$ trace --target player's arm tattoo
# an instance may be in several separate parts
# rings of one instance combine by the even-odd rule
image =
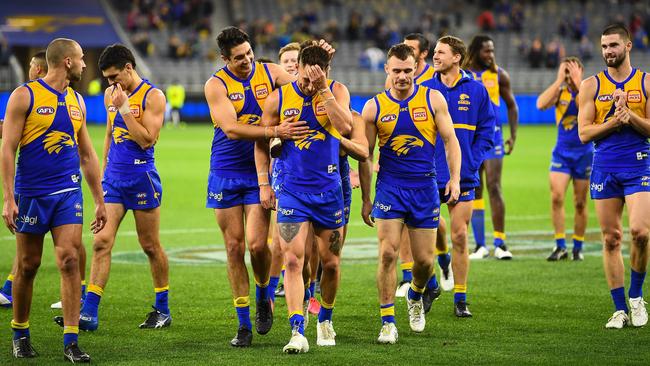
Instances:
[[[333,231],[329,239],[329,250],[334,254],[338,256],[340,254],[342,247],[341,233],[337,230],[338,231]]]
[[[287,244],[291,242],[295,237],[298,233],[300,229],[302,223],[279,223],[278,226],[280,235],[284,239]]]

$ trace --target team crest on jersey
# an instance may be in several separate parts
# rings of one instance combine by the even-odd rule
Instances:
[[[309,130],[304,138],[301,139],[294,142],[296,147],[302,150],[309,150],[310,146],[311,146],[312,142],[320,140],[321,141],[325,141],[325,134],[319,131],[315,130]]]
[[[428,119],[428,115],[425,107],[417,107],[417,108],[413,108],[411,113],[414,122],[422,122],[427,120]]]
[[[462,93],[461,95],[460,93],[458,104],[466,105],[470,105],[471,104],[469,99],[469,95]]]
[[[229,99],[232,101],[240,101],[244,99],[244,94],[242,93],[236,92],[238,93],[232,93],[228,95]]]
[[[327,114],[324,103],[319,101],[317,102],[315,102],[315,109],[314,107],[315,115],[318,116],[322,116],[327,115]]]
[[[48,133],[43,141],[44,145],[44,148],[49,154],[56,153],[58,154],[64,147],[74,147],[75,143],[70,135],[64,132],[58,131],[53,131]]]
[[[70,117],[72,120],[81,121],[81,113],[80,109],[77,106],[71,105],[69,107],[69,113]]]
[[[132,104],[129,106],[131,114],[136,118],[139,118],[140,116],[140,105],[136,104]]]
[[[53,114],[55,113],[55,109],[53,107],[45,106],[41,106],[36,109],[36,113],[40,115],[44,115],[44,116]]]
[[[380,120],[383,123],[388,123],[396,120],[397,118],[398,117],[394,114],[389,114],[381,117]]]
[[[131,140],[131,138],[127,129],[119,127],[114,127],[113,132],[113,139],[116,144],[118,144],[126,141],[127,140]]]
[[[262,84],[254,86],[254,90],[256,99],[264,99],[269,95],[269,91],[267,85],[265,84]]]
[[[629,90],[627,93],[627,102],[630,103],[640,103],[642,99],[641,96],[641,91],[639,90]]]
[[[575,116],[569,116],[567,117],[562,119],[562,125],[565,131],[569,131],[570,130],[575,126],[577,121],[577,117]]]
[[[609,102],[613,100],[613,98],[612,94],[602,94],[604,95],[599,95],[597,98],[598,101],[603,102]]]
[[[398,135],[392,139],[390,145],[391,149],[395,152],[397,156],[405,155],[409,152],[411,148],[418,147],[423,147],[424,145],[423,141],[416,137],[411,135]]]
[[[292,108],[284,110],[283,115],[284,117],[289,118],[294,116],[298,116],[300,114],[300,110],[297,108]]]
[[[238,123],[243,124],[255,125],[259,125],[260,117],[260,116],[253,114],[244,114],[238,117]]]

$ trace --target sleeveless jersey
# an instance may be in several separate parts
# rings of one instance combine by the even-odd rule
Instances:
[[[648,154],[650,150],[650,145],[647,138],[629,126],[624,126],[604,137],[593,142],[595,148],[593,165],[595,169],[611,172],[621,172],[638,171],[639,168],[644,169],[649,166]],[[595,124],[607,123],[609,119],[613,117],[615,110],[614,100],[612,95],[617,88],[626,91],[626,102],[629,109],[636,114],[642,116],[647,116],[646,106],[647,94],[643,84],[646,73],[634,68],[627,79],[619,83],[612,79],[607,70],[603,71],[596,75],[597,89],[594,99],[596,109]]]
[[[423,82],[428,80],[432,78],[435,72],[433,67],[427,63],[426,62],[424,70],[418,75],[414,78],[414,84],[420,85]]]
[[[305,138],[294,141],[285,141],[282,146],[282,156],[284,174],[283,183],[288,190],[311,193],[322,193],[342,185],[338,166],[339,162],[340,134],[330,122],[325,109],[324,102],[320,95],[310,96],[304,95],[295,82],[283,86],[280,90],[279,114],[281,119],[285,119],[298,115],[298,120],[307,122],[309,130]],[[333,89],[334,81],[328,80],[329,89]]]
[[[495,107],[495,111],[498,111],[498,107],[500,106],[499,72],[500,70],[497,66],[497,73],[489,69],[481,71],[477,71],[471,70],[475,80],[480,81],[485,87],[488,92],[490,99]]]
[[[577,122],[578,109],[575,98],[577,93],[566,87],[562,87],[560,91],[560,95],[555,107],[555,114],[556,124],[558,128],[557,141],[556,146],[564,148],[584,148],[584,150],[589,150],[592,148],[590,144],[582,144],[579,138]]]
[[[154,160],[154,147],[143,150],[136,142],[132,140],[127,126],[122,116],[118,111],[118,107],[111,104],[107,108],[109,120],[111,124],[112,136],[107,161],[106,174],[115,173],[132,173],[148,171],[155,169]],[[143,80],[128,97],[129,107],[133,116],[138,123],[140,124],[146,107],[146,99],[148,95],[155,87],[148,80]]]
[[[390,89],[372,98],[376,104],[377,110],[375,121],[378,133],[380,157],[379,164],[381,168],[379,172],[378,179],[390,184],[404,187],[417,188],[431,186],[435,181],[435,145],[437,130],[434,118],[434,113],[429,101],[430,88],[416,85],[411,96],[402,101],[394,99],[390,94]]]
[[[237,114],[237,123],[255,125],[259,125],[265,100],[273,89],[273,82],[267,65],[260,63],[254,63],[250,75],[245,79],[240,79],[225,66],[212,76],[221,81],[225,87],[229,98]],[[229,178],[251,178],[256,179],[256,171],[254,157],[254,141],[229,139],[220,127],[220,121],[213,119],[214,129],[214,135],[212,145],[210,169],[221,176]]]
[[[24,125],[22,137],[19,143],[19,153],[16,171],[15,186],[16,193],[30,197],[54,194],[79,189],[80,185],[80,163],[77,142],[77,136],[85,117],[80,104],[79,94],[69,87],[61,94],[40,79],[23,84],[29,91],[31,100]]]

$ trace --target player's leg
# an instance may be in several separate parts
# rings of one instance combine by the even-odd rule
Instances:
[[[434,228],[417,228],[409,227],[409,235],[414,262],[413,271],[413,279],[407,295],[407,302],[411,329],[416,332],[423,332],[425,325],[424,308],[422,298],[427,283],[433,271],[434,259],[434,250],[437,230]]]
[[[33,234],[16,232],[16,269],[12,287],[13,309],[13,318],[11,321],[11,325],[13,332],[13,356],[19,358],[25,358],[34,357],[37,355],[31,345],[30,339],[29,318],[32,299],[33,287],[34,280],[41,262],[44,234]]]
[[[378,339],[379,343],[393,344],[397,341],[398,335],[396,327],[394,301],[395,303],[395,288],[397,280],[395,269],[399,251],[402,235],[402,230],[404,226],[403,219],[377,219],[376,222],[379,247],[379,255],[377,275],[377,285],[379,298],[382,327]]]
[[[432,305],[433,301],[437,300],[440,295],[442,290],[437,278],[434,264],[433,270],[431,276],[428,281],[422,297],[423,301],[424,312],[428,313]],[[436,239],[434,244],[434,254],[438,253],[440,244],[440,241],[444,241],[444,246],[446,246],[446,235],[447,231],[446,222],[442,216],[440,216],[438,229],[436,233]],[[449,276],[449,266],[447,263],[447,270]],[[453,281],[450,287],[453,288]]]
[[[621,251],[623,230],[621,218],[623,209],[624,201],[620,198],[610,198],[608,199],[595,199],[595,207],[602,234],[603,242],[603,259],[606,278],[616,310],[613,317],[608,322],[606,327],[611,328],[622,328],[627,322],[627,318],[628,308],[625,300],[624,283],[624,264]]]
[[[572,252],[574,261],[583,260],[582,248],[585,237],[588,221],[588,217],[587,194],[589,190],[589,179],[577,179],[573,178],[574,204],[574,233],[572,237],[573,243],[573,248]]]
[[[279,234],[276,219],[276,212],[272,210],[270,219],[269,230],[270,242],[269,242],[271,254],[271,263],[269,269],[269,295],[273,303],[275,302],[276,292],[278,286],[283,265],[283,255],[279,241]],[[282,292],[282,296],[284,296],[284,292]]]
[[[335,333],[332,324],[332,316],[340,279],[340,258],[343,245],[343,227],[335,229],[330,229],[314,228],[319,257],[322,264],[321,291],[321,307],[318,315],[317,344],[320,346],[335,346]]]
[[[492,220],[494,232],[494,237],[495,257],[498,259],[512,259],[512,255],[505,244],[506,237],[505,230],[505,204],[502,193],[501,182],[503,163],[503,158],[490,159],[485,161],[487,190],[489,195]]]
[[[413,258],[411,253],[410,242],[408,233],[408,229],[404,226],[401,233],[399,249],[400,267],[402,274],[402,279],[397,286],[395,293],[395,297],[405,297],[409,288],[413,277],[412,273],[413,265]]]
[[[85,301],[87,283],[86,282],[85,271],[86,273],[86,252],[85,247],[82,240],[82,242],[79,248],[79,267],[81,282],[81,302]],[[62,302],[58,300],[58,302],[51,304],[51,309],[62,309]],[[0,296],[0,303],[2,301]]]
[[[310,314],[317,315],[320,311],[321,306],[318,300],[317,301],[315,290],[318,273],[318,269],[320,264],[320,258],[318,249],[318,245],[317,238],[313,234],[311,244],[311,252],[309,256],[309,276],[308,289],[309,293],[308,304],[308,311]],[[345,231],[344,227],[342,241],[344,241]]]
[[[170,313],[168,302],[169,292],[169,272],[168,259],[164,250],[160,242],[159,230],[160,222],[160,206],[155,208],[139,210],[133,210],[138,240],[149,261],[153,282],[155,297],[154,311],[149,313],[146,320],[140,326],[140,328],[158,329],[171,325],[172,319]]]
[[[551,171],[549,174],[549,182],[551,194],[551,210],[552,222],[554,229],[555,246],[552,252],[547,258],[548,261],[556,261],[569,258],[566,250],[565,233],[565,218],[564,201],[567,188],[571,179],[570,175],[563,172]]]
[[[650,192],[638,192],[625,197],[629,217],[630,233],[632,237],[632,243],[630,251],[631,271],[631,278],[629,292],[630,316],[631,324],[637,327],[646,325],[648,321],[648,316],[644,301],[642,288],[646,274],[648,261],[648,246],[650,226]]]
[[[435,252],[436,258],[441,271],[440,284],[442,290],[449,291],[453,289],[454,284],[453,275],[453,271],[450,265],[451,263],[451,257],[450,250],[446,236],[447,232],[446,224],[441,215],[436,237]],[[435,277],[435,265],[433,275]]]
[[[265,209],[259,204],[248,204],[244,206],[246,231],[245,235],[248,245],[256,288],[256,317],[255,321],[256,331],[260,334],[265,334],[269,332],[272,326],[273,318],[269,292],[269,272],[271,261],[271,252],[267,242],[270,215],[269,211]]]
[[[448,206],[451,224],[451,235],[453,255],[453,260],[451,265],[454,273],[454,305],[455,315],[459,317],[471,317],[472,315],[467,308],[467,281],[469,270],[468,231],[469,222],[472,215],[472,211],[473,205],[472,201],[463,201]]]
[[[13,283],[15,276],[17,264],[17,259],[15,256],[12,264],[12,268],[4,283],[2,288],[0,288],[0,307],[4,307],[9,308],[12,306],[12,289]]]
[[[473,235],[475,240],[476,246],[469,259],[482,259],[489,256],[489,249],[487,249],[485,241],[485,206],[483,194],[485,183],[485,162],[483,162],[479,169],[479,186],[475,190],[475,199],[473,205],[473,211],[471,221]]]

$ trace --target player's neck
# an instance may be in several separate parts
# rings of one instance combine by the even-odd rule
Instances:
[[[630,63],[628,59],[616,68],[612,67],[608,67],[608,72],[612,79],[619,82],[626,80],[632,71],[632,67]]]
[[[414,91],[414,84],[412,84],[410,88],[406,90],[397,90],[394,88],[390,88],[390,93],[393,98],[397,100],[401,101],[406,99],[412,95]]]
[[[417,68],[415,73],[416,77],[422,74],[422,73],[425,69],[427,65],[426,61],[425,60],[421,60],[418,64]]]
[[[126,94],[131,94],[142,82],[142,78],[136,73],[134,72],[132,76],[132,81],[125,91],[128,93]]]
[[[457,81],[461,76],[460,72],[460,68],[458,65],[454,65],[448,70],[443,73],[441,73],[441,79],[442,83],[448,87],[452,87]]]
[[[252,69],[248,72],[244,74],[241,73],[228,66],[230,65],[226,65],[226,68],[233,74],[238,78],[244,80],[248,79],[248,78],[253,71]]]
[[[68,79],[66,70],[62,69],[51,69],[42,79],[48,86],[62,94],[69,85],[70,81]]]

